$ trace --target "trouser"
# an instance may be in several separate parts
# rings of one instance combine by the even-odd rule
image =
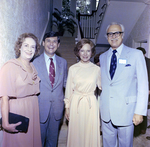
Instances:
[[[48,119],[47,120],[45,123],[40,123],[41,130],[42,146],[43,147],[57,147],[58,138],[59,130],[60,120],[55,120],[55,119],[52,108],[51,108]]]
[[[133,147],[133,136],[134,126],[133,124],[128,126],[117,126],[113,125],[111,121],[107,122],[102,121],[102,125],[103,141],[103,147],[119,147],[117,146],[122,147]]]

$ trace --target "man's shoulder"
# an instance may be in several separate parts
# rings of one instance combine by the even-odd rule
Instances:
[[[40,63],[40,61],[41,63],[44,57],[44,55],[42,54],[38,56],[33,60],[33,65],[36,66],[37,64],[37,67]]]
[[[108,50],[104,52],[98,57],[101,58],[102,58],[107,55],[107,54],[109,50]]]
[[[62,62],[67,63],[66,59],[63,58],[57,55],[56,56],[56,60],[58,60]]]
[[[41,54],[34,59],[33,62],[36,62],[40,60],[44,57],[43,53]]]
[[[72,69],[78,67],[79,67],[80,62],[78,62],[74,64],[69,67],[69,70],[71,68]]]
[[[143,57],[143,55],[142,51],[139,50],[135,48],[129,47],[124,45],[124,49],[128,52],[132,54],[134,54],[134,56],[138,55],[142,55]]]
[[[135,48],[129,47],[125,45],[124,45],[123,49],[124,48],[127,50],[134,52],[141,52],[141,51]]]
[[[105,55],[109,52],[109,49],[107,50],[100,55],[104,55],[103,56]]]

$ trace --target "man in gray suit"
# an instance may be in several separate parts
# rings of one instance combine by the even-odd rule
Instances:
[[[108,26],[106,30],[107,34],[107,39],[110,45],[110,49],[101,55],[100,57],[101,77],[102,91],[100,99],[100,107],[102,123],[103,143],[103,147],[117,147],[119,144],[119,147],[133,147],[133,135],[134,125],[137,125],[143,121],[143,116],[146,116],[147,111],[148,95],[148,84],[147,71],[144,57],[141,51],[128,47],[123,44],[124,30],[124,26],[117,23],[113,23]]]
[[[63,99],[64,99],[63,88],[65,87],[67,78],[67,64],[66,60],[60,57],[55,54],[56,51],[60,45],[60,39],[57,33],[52,31],[50,32],[45,34],[43,39],[44,53],[43,53],[33,61],[33,63],[38,73],[39,78],[41,79],[40,86],[40,93],[38,97],[39,101],[40,121],[41,130],[42,146],[45,147],[56,147],[57,145],[58,136],[60,121],[63,115],[64,104]]]

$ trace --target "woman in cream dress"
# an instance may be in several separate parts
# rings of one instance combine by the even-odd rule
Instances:
[[[100,89],[100,85],[101,86],[100,67],[99,67],[91,62],[90,63],[90,58],[94,55],[95,51],[94,45],[93,42],[87,39],[81,39],[77,44],[74,50],[75,53],[77,57],[79,57],[80,61],[69,68],[69,70],[66,89],[65,96],[65,100],[64,98],[66,111],[65,115],[69,122],[68,131],[67,147],[100,147],[100,126],[99,109],[98,102],[94,93],[97,85]]]

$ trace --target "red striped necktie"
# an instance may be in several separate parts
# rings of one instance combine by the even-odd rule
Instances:
[[[49,72],[49,76],[52,87],[53,87],[55,78],[55,70],[54,63],[52,58],[50,58],[51,62],[50,61]]]

